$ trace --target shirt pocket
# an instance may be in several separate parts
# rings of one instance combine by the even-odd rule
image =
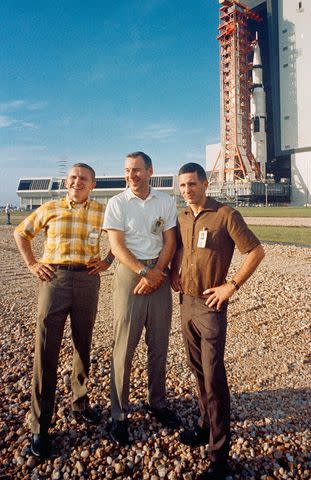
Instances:
[[[224,247],[225,247],[225,238],[223,229],[208,229],[207,239],[206,244],[206,248],[210,249],[211,250],[218,250]]]

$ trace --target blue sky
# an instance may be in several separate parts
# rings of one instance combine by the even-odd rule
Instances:
[[[16,188],[19,177],[58,175],[60,160],[70,165],[78,161],[87,162],[95,168],[97,174],[122,175],[125,153],[141,149],[153,158],[155,173],[175,173],[182,164],[190,160],[205,164],[205,144],[219,142],[219,86],[218,47],[216,39],[218,22],[218,0],[178,0],[94,0],[84,1],[74,0],[34,1],[2,0],[0,8],[1,19],[0,134],[0,162],[2,175],[0,205],[8,201],[17,204]]]

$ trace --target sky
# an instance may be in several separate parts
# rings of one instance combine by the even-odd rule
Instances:
[[[155,173],[176,173],[183,163],[194,161],[205,165],[205,145],[219,142],[219,59],[217,39],[218,13],[218,0],[111,0],[37,0],[2,0],[0,7],[1,22],[0,39],[1,44],[0,61],[0,161],[1,173],[0,206],[8,202],[18,205],[16,190],[19,178],[50,176],[58,176],[63,167],[78,162],[88,163],[95,168],[97,175],[123,175],[125,155],[141,149],[152,157]]]

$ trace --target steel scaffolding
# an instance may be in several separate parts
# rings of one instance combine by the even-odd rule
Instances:
[[[251,151],[251,136],[250,103],[251,82],[249,74],[251,66],[248,57],[252,49],[248,36],[247,22],[249,18],[259,22],[260,17],[240,2],[233,0],[219,0],[220,5],[219,16],[220,22],[218,40],[220,44],[220,70],[221,114],[221,149],[209,179],[209,186],[213,189],[223,190],[236,184],[251,181],[261,181],[260,168]]]

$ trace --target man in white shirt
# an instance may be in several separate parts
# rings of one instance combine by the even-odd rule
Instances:
[[[127,417],[130,374],[133,356],[144,327],[146,331],[145,338],[148,349],[148,392],[149,410],[164,425],[171,427],[178,427],[180,422],[177,416],[166,407],[165,388],[165,375],[169,333],[171,323],[172,301],[167,268],[174,254],[176,246],[175,228],[177,211],[174,199],[167,194],[157,191],[150,187],[149,182],[153,171],[151,158],[143,152],[134,152],[127,156],[125,164],[125,178],[129,188],[109,200],[105,214],[104,227],[107,231],[112,252],[119,261],[114,278],[113,300],[114,306],[113,345],[111,377],[111,401],[112,421],[111,436],[113,440],[122,445],[129,444]]]

